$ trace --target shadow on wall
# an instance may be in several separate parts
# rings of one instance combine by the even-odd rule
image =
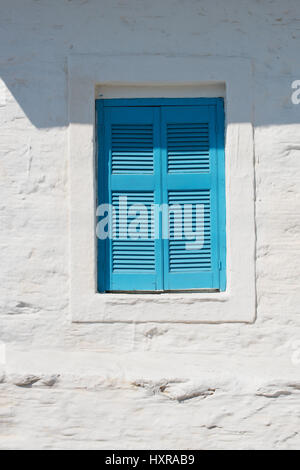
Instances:
[[[69,124],[68,119],[67,60],[58,59],[53,63],[38,61],[24,59],[23,64],[21,59],[17,60],[12,59],[0,67],[0,77],[6,86],[0,86],[0,105],[7,105],[8,112],[7,120],[21,119],[25,115],[36,128],[40,128],[63,127]],[[9,97],[9,92],[17,103],[18,107],[11,103],[11,97]]]
[[[67,58],[61,58],[52,63],[32,60],[16,61],[12,60],[1,66],[0,77],[3,82],[2,87],[0,82],[0,106],[4,106],[10,100],[7,88],[19,107],[12,105],[9,111],[7,120],[21,119],[25,115],[36,128],[64,127],[69,125],[68,108],[68,73]],[[267,83],[261,83],[254,78],[254,86],[252,118],[252,123],[256,126],[268,126],[273,125],[300,124],[300,86],[299,91],[292,88],[292,83],[296,78],[284,77],[280,80],[272,80]],[[293,94],[298,98],[299,104],[291,102]],[[174,92],[158,96],[175,96]],[[218,93],[209,96],[223,96]],[[244,91],[246,98],[247,86]],[[137,92],[137,97],[141,95]]]
[[[134,0],[128,2],[117,0],[104,1],[94,0],[53,0],[49,2],[30,0],[21,3],[17,0],[8,0],[3,3],[0,20],[0,76],[21,109],[11,105],[9,118],[26,116],[36,128],[62,127],[68,125],[68,75],[67,58],[69,54],[102,52],[105,59],[117,54],[124,57],[136,55],[136,67],[140,57],[165,56],[192,57],[195,62],[201,57],[236,58],[252,59],[252,82],[254,86],[253,114],[252,121],[257,126],[296,123],[300,123],[300,106],[293,105],[291,99],[293,80],[300,80],[300,73],[297,59],[299,55],[299,0],[254,2],[231,0],[224,2],[217,0],[175,2],[171,0],[160,1]],[[248,92],[247,84],[240,76],[240,87],[246,100]],[[238,66],[232,73],[239,79]]]

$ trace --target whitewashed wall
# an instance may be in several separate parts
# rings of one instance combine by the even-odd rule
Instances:
[[[299,58],[300,36],[300,0],[163,0],[0,0],[0,283],[0,448],[200,448],[300,448],[300,300],[299,289],[300,267],[300,106],[291,103],[291,83],[300,77]],[[252,112],[254,127],[257,255],[256,260],[257,309],[255,323],[200,324],[152,323],[71,323],[69,294],[68,61],[69,54],[96,53],[107,57],[128,55],[132,57],[153,56],[244,58],[251,60],[254,88]],[[241,82],[246,97],[248,83]]]

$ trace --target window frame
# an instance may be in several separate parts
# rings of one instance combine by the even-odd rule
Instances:
[[[256,278],[255,269],[256,247],[255,212],[255,178],[253,112],[253,71],[251,60],[244,58],[204,56],[172,56],[163,54],[108,56],[97,54],[73,54],[68,57],[68,137],[69,205],[70,210],[69,223],[70,320],[77,323],[93,322],[98,323],[114,322],[129,323],[206,323],[210,324],[227,323],[253,323],[256,318]],[[104,89],[116,86],[121,98],[141,96],[141,89],[145,89],[142,95],[154,97],[162,96],[162,87],[169,91],[165,95],[170,96],[173,88],[182,90],[175,96],[212,96],[210,86],[221,84],[226,87],[225,98],[226,120],[225,126],[226,182],[227,292],[182,294],[178,293],[122,295],[97,293],[96,278],[96,234],[95,121],[95,99],[99,97],[99,86],[107,99],[111,96]],[[159,96],[156,89],[159,85]]]

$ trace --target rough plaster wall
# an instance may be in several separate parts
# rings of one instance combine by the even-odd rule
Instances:
[[[300,0],[167,0],[163,2],[156,0],[0,0],[0,213],[0,341],[6,344],[6,364],[0,365],[0,448],[300,448],[300,368],[298,352],[300,337],[299,285],[300,137],[300,107],[291,104],[291,82],[299,78]],[[253,324],[194,325],[170,324],[71,324],[69,314],[68,273],[67,55],[73,53],[131,54],[206,55],[245,57],[252,59],[255,90],[253,113],[255,132],[257,262],[257,321]]]

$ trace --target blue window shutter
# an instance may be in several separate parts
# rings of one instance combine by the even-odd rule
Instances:
[[[209,106],[169,106],[162,107],[161,116],[161,130],[163,202],[173,206],[176,210],[176,205],[185,206],[187,210],[186,217],[181,218],[186,224],[177,219],[182,228],[182,237],[175,231],[173,210],[164,224],[169,228],[170,238],[163,241],[164,251],[164,290],[205,289],[225,289],[224,278],[221,283],[220,271],[224,254],[220,252],[225,249],[225,244],[221,244],[221,239],[225,233],[225,226],[221,227],[218,219],[220,210],[222,213],[221,218],[225,225],[225,211],[223,205],[219,201],[224,198],[223,190],[224,177],[220,185],[220,177],[223,171],[223,157],[218,147],[221,141],[217,134],[223,132],[222,117],[222,110],[213,105]],[[200,209],[200,223],[198,227],[203,226],[198,243],[191,243],[189,234],[184,234],[184,229],[195,230],[196,204]]]
[[[223,99],[175,100],[171,99],[127,100],[97,100],[98,144],[98,204],[111,203],[116,209],[118,217],[125,209],[118,206],[120,198],[127,198],[128,208],[134,204],[143,204],[147,209],[148,230],[154,235],[154,220],[148,218],[151,204],[168,204],[174,207],[183,205],[192,210],[186,215],[195,230],[196,205],[202,209],[200,220],[203,226],[203,238],[196,244],[185,236],[182,223],[183,239],[178,237],[178,225],[174,227],[174,217],[163,216],[163,227],[155,220],[155,230],[158,230],[159,238],[125,238],[119,235],[124,228],[128,229],[135,216],[129,213],[121,226],[114,225],[114,239],[98,240],[98,291],[145,291],[166,290],[217,289],[222,291],[226,289],[225,180],[224,118]],[[170,231],[170,239],[164,239],[161,233]]]
[[[163,289],[162,260],[162,239],[154,239],[154,218],[151,209],[154,203],[159,204],[161,199],[161,180],[159,107],[102,107],[102,123],[104,122],[104,129],[100,130],[104,143],[100,148],[98,161],[99,175],[98,203],[111,203],[116,210],[116,220],[112,237],[99,242],[98,271],[98,288],[99,292],[108,291],[150,291]],[[131,223],[139,215],[144,230],[135,238],[130,231]],[[145,206],[146,211],[140,211],[141,205]],[[124,205],[125,197],[127,202],[127,210]]]

